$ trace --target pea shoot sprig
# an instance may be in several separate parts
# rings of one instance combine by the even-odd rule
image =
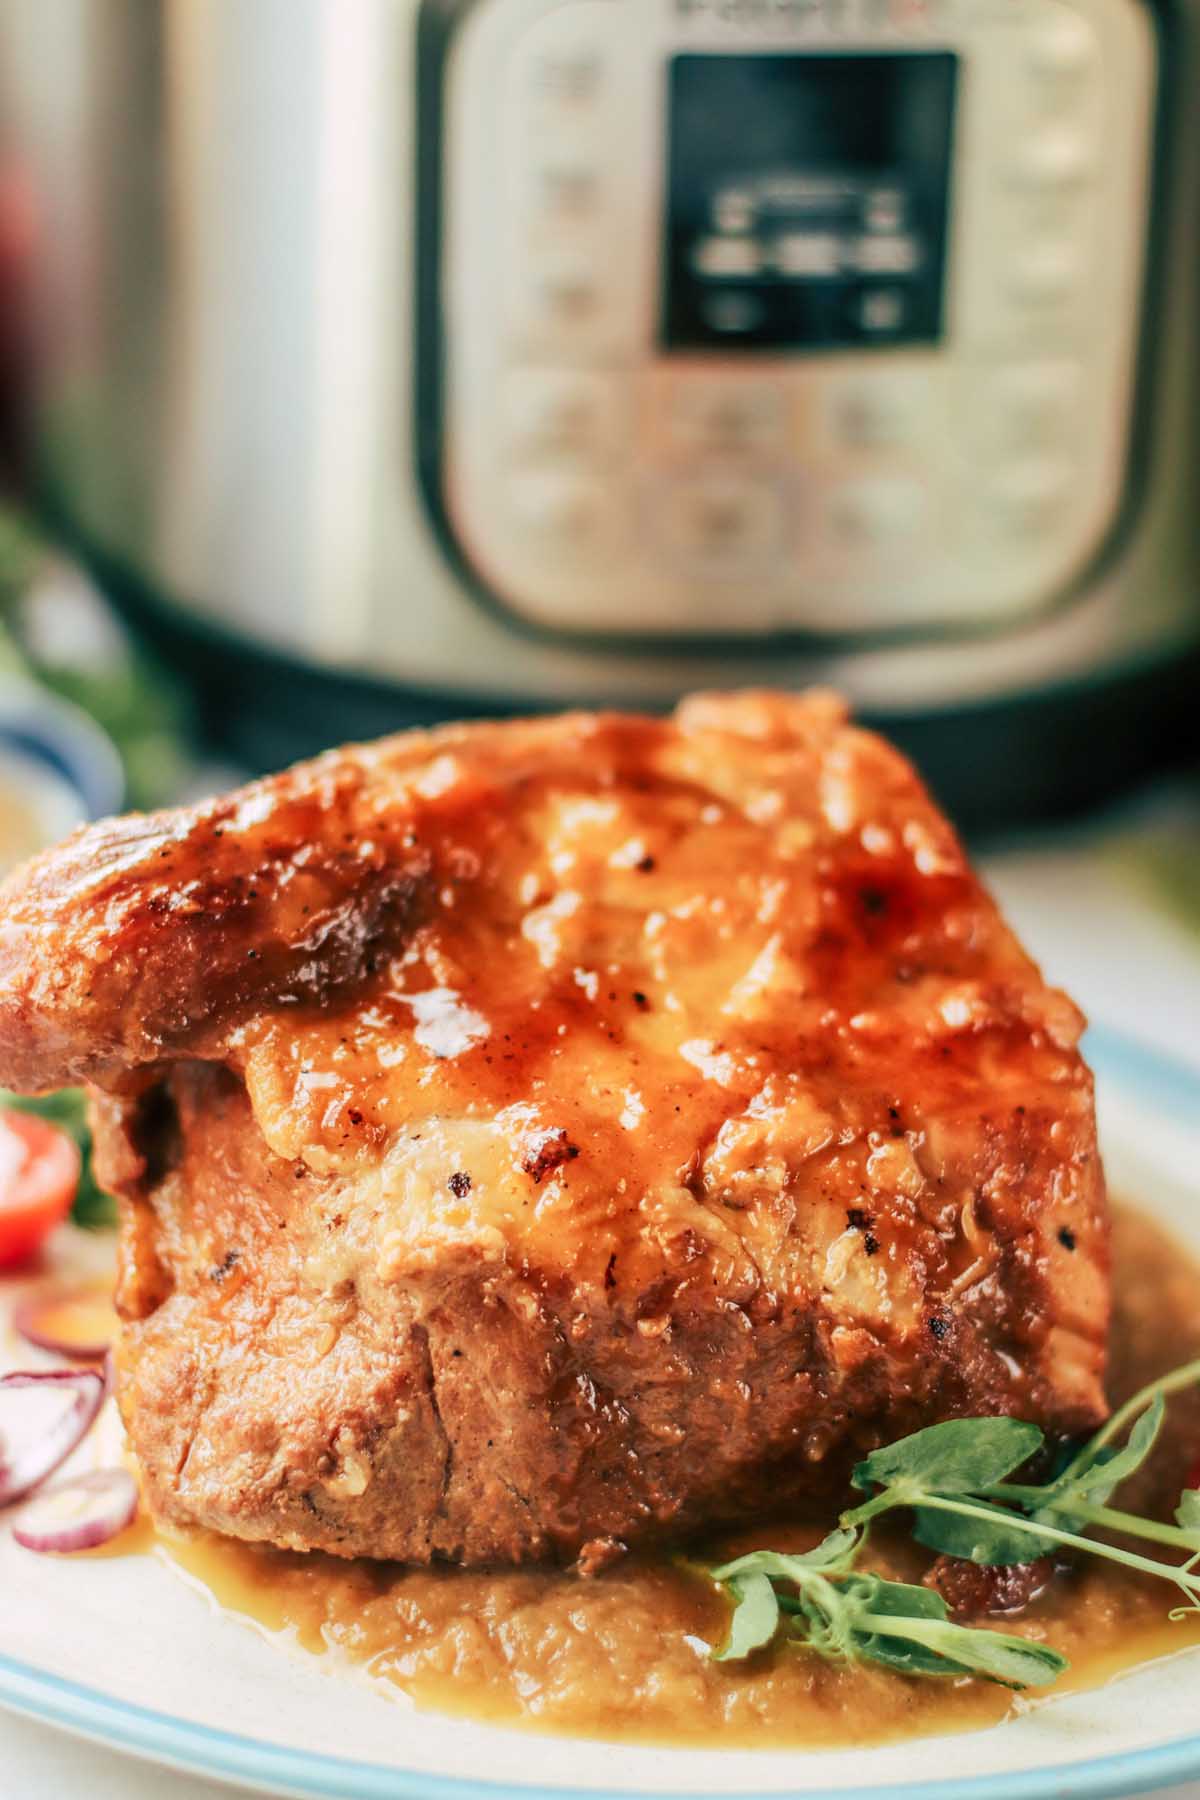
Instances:
[[[1173,1584],[1185,1600],[1170,1616],[1200,1611],[1200,1489],[1184,1490],[1172,1525],[1119,1510],[1110,1504],[1116,1489],[1147,1461],[1163,1426],[1167,1396],[1200,1382],[1200,1359],[1148,1385],[1117,1411],[1103,1428],[1042,1486],[1008,1480],[1045,1444],[1040,1428],[1009,1418],[963,1419],[935,1425],[870,1454],[854,1471],[854,1485],[871,1497],[843,1514],[838,1528],[809,1553],[753,1552],[708,1571],[734,1601],[726,1642],[713,1652],[719,1660],[740,1660],[782,1633],[833,1661],[877,1663],[905,1673],[944,1676],[975,1675],[1017,1688],[1050,1684],[1069,1666],[1064,1656],[1045,1644],[997,1631],[954,1624],[943,1596],[929,1588],[892,1581],[857,1567],[872,1521],[898,1508],[911,1511],[913,1535],[924,1547],[983,1566],[1023,1565],[1059,1551],[1082,1551]],[[1185,1553],[1182,1563],[1160,1560],[1086,1534],[1095,1528]]]
[[[867,1535],[863,1529],[837,1529],[811,1552],[799,1555],[758,1550],[711,1571],[713,1578],[727,1587],[734,1601],[727,1641],[713,1653],[717,1660],[737,1661],[773,1640],[780,1630],[832,1661],[868,1661],[911,1675],[977,1675],[1016,1688],[1049,1684],[1068,1667],[1067,1660],[1053,1648],[1016,1636],[957,1625],[949,1619],[946,1601],[932,1589],[897,1582],[853,1567]]]

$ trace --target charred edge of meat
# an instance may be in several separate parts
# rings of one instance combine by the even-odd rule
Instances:
[[[524,1172],[531,1176],[535,1184],[540,1184],[545,1177],[567,1162],[580,1156],[580,1148],[571,1142],[565,1129],[560,1129],[542,1142],[539,1146],[524,1157],[521,1165]]]

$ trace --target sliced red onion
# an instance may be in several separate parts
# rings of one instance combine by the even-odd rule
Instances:
[[[29,1343],[53,1353],[85,1361],[99,1361],[106,1355],[114,1335],[117,1321],[108,1292],[97,1289],[82,1288],[62,1290],[28,1297],[17,1306],[14,1316],[14,1327]]]
[[[110,1541],[134,1521],[138,1506],[138,1487],[126,1469],[112,1468],[82,1474],[47,1487],[23,1507],[13,1524],[13,1537],[25,1548],[40,1553],[66,1554],[94,1549]]]
[[[26,1496],[58,1468],[91,1428],[105,1398],[105,1377],[97,1371],[86,1369],[10,1373],[0,1377],[0,1508]]]

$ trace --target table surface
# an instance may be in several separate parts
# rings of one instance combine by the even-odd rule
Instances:
[[[1047,973],[1097,1018],[1200,1067],[1200,793],[1178,787],[1095,825],[1056,832],[1036,843],[994,851],[984,859],[987,876],[1010,918]],[[0,1797],[10,1800],[205,1800],[244,1791],[155,1768],[0,1711]],[[1160,1800],[1200,1800],[1199,1782],[1163,1794]]]

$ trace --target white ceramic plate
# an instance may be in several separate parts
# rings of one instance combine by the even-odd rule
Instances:
[[[275,1793],[345,1800],[516,1800],[565,1800],[566,1796],[721,1795],[885,1796],[887,1800],[1096,1800],[1200,1777],[1200,1649],[1125,1674],[1105,1689],[1038,1703],[1001,1727],[873,1749],[811,1752],[675,1750],[534,1736],[419,1712],[394,1689],[376,1685],[362,1672],[292,1650],[216,1609],[208,1597],[151,1556],[77,1562],[29,1555],[4,1534],[0,1540],[0,1704],[147,1758]],[[1104,1031],[1092,1031],[1087,1045],[1099,1079],[1102,1139],[1114,1190],[1137,1196],[1200,1255],[1200,1079],[1188,1069]]]

